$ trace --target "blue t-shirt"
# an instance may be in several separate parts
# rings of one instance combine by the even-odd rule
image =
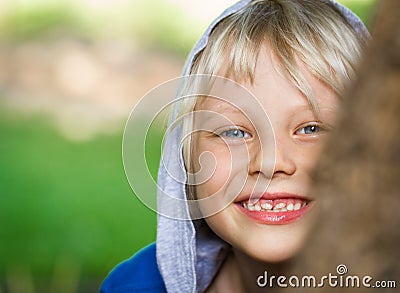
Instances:
[[[159,271],[156,259],[156,246],[154,242],[138,252],[132,257],[117,265],[109,274],[101,286],[100,293],[129,293],[133,292],[160,293],[167,293],[163,280]]]

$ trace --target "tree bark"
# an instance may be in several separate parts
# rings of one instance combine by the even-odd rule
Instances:
[[[340,276],[335,269],[340,264],[346,265],[349,271],[342,276],[356,275],[360,277],[370,275],[374,280],[395,280],[400,287],[400,127],[400,0],[383,0],[380,4],[373,31],[371,44],[360,67],[357,82],[350,86],[344,101],[339,124],[331,136],[314,175],[315,186],[313,194],[317,196],[322,209],[319,222],[303,253],[294,260],[291,273],[302,275],[315,273],[316,277],[331,273]],[[320,291],[353,292],[355,288],[331,288],[326,284]],[[395,292],[397,289],[382,289],[383,292]],[[306,288],[297,292],[310,292]],[[365,287],[362,291],[371,291]]]

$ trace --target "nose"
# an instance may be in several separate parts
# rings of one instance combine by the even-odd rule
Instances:
[[[276,141],[275,154],[275,164],[273,173],[273,177],[289,176],[293,175],[296,171],[296,162],[294,157],[297,153],[291,146],[291,142],[288,140],[286,141],[282,139]]]
[[[269,179],[285,176],[290,176],[295,173],[297,168],[295,158],[296,154],[296,150],[293,149],[291,140],[280,137],[275,137],[275,147],[270,142],[269,147],[265,142],[259,144],[260,146],[258,150],[253,151],[250,157],[249,174],[256,174],[261,175]]]

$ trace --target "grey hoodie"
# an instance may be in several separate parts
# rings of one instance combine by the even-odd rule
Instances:
[[[186,203],[185,181],[186,177],[180,143],[182,139],[182,132],[178,127],[169,133],[166,138],[158,175],[158,225],[156,249],[157,262],[168,292],[172,293],[185,292],[204,292],[218,271],[230,248],[228,244],[219,238],[209,229],[204,220],[178,220],[162,215],[170,215],[175,213],[176,218],[186,219],[190,218],[189,209]],[[223,19],[241,9],[252,0],[244,0],[238,2],[224,11],[207,29],[193,49],[188,58],[182,74],[187,75],[190,71],[194,59],[199,52],[204,49],[207,44],[209,35],[215,26]],[[348,9],[332,0],[329,0],[337,7],[359,35],[364,39],[370,38],[366,28],[359,18]],[[179,109],[175,109],[170,121],[175,121]],[[183,201],[169,201],[167,194]]]

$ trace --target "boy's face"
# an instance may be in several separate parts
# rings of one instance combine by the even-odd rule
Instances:
[[[334,124],[339,100],[333,91],[314,77],[302,66],[303,73],[313,90],[320,112],[317,118],[307,100],[295,86],[284,75],[276,58],[267,46],[261,50],[257,63],[253,85],[243,84],[256,98],[259,104],[245,103],[240,109],[225,101],[211,97],[198,100],[195,110],[220,113],[224,118],[210,119],[195,115],[195,129],[207,124],[206,130],[194,132],[193,136],[192,157],[193,170],[197,175],[196,195],[199,200],[215,195],[221,200],[221,207],[227,199],[234,200],[221,211],[205,219],[215,233],[234,247],[257,259],[267,262],[281,261],[291,257],[301,248],[314,221],[317,209],[315,202],[318,198],[318,194],[310,194],[311,181],[310,174],[319,156],[328,131]],[[206,215],[212,207],[200,203],[200,210]],[[257,114],[261,109],[269,116],[269,123],[265,116]],[[204,172],[211,176],[198,177]],[[251,204],[250,197],[256,201]]]

